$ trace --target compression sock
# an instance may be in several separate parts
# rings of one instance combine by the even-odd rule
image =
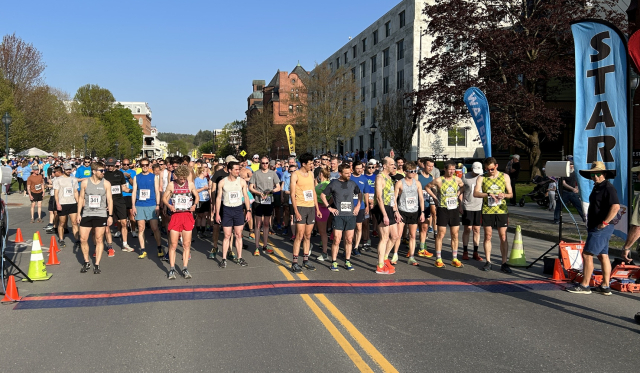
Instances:
[[[453,259],[457,259],[457,255],[458,251],[457,249],[453,249],[452,252]]]
[[[437,259],[441,259],[441,251],[437,251],[436,253]]]

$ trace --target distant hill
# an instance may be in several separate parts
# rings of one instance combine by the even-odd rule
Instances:
[[[184,141],[185,143],[193,145],[194,143],[195,135],[189,134],[183,134],[163,132],[159,132],[158,135],[158,139],[162,141],[168,142],[168,143],[180,140]]]

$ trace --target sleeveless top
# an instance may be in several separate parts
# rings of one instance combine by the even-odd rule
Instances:
[[[97,184],[94,184],[89,177],[85,191],[84,206],[82,212],[82,217],[107,217],[108,214],[106,202],[106,191],[104,185],[104,179]]]
[[[228,176],[223,179],[225,181],[223,187],[223,199],[222,204],[226,207],[236,207],[242,205],[243,201],[243,197],[242,188],[240,182],[240,178],[236,178],[236,180],[232,182]]]
[[[395,204],[394,186],[393,181],[390,177],[386,176],[382,173],[379,174],[385,179],[385,184],[383,187],[383,202],[385,206],[394,206]],[[375,198],[373,203],[377,205],[377,198]]]
[[[156,206],[155,182],[155,175],[152,173],[145,175],[141,173],[135,176],[135,180],[137,185],[137,194],[135,206],[139,206],[147,207],[150,206]]]
[[[300,171],[296,171],[298,176],[295,194],[296,201],[298,207],[314,207],[315,205],[313,200],[314,180],[313,172],[309,172],[306,177]]]
[[[506,184],[503,172],[498,175],[495,179],[490,179],[488,174],[483,175],[483,179],[482,192],[494,194],[506,193]],[[482,211],[483,214],[507,214],[508,210],[507,206],[506,199],[502,199],[499,203],[496,199],[489,197],[483,198]]]
[[[414,179],[411,185],[406,183],[406,179],[401,179],[402,187],[402,192],[399,197],[399,201],[398,208],[402,211],[411,213],[419,211],[419,198],[417,186],[417,183]]]
[[[326,180],[325,181],[318,183],[315,188],[316,190],[317,201],[321,207],[324,207],[324,205],[320,196],[330,182],[331,181]]]
[[[440,190],[440,207],[450,209],[448,210],[458,209],[458,194],[459,186],[456,181],[455,176],[448,180],[443,177],[441,177],[442,182],[442,186]]]
[[[171,200],[171,204],[175,207],[176,211],[175,213],[181,213],[190,212],[189,210],[193,204],[193,196],[190,190],[189,186],[188,181],[185,180],[184,186],[179,186],[175,180],[173,183],[174,190],[172,194]]]

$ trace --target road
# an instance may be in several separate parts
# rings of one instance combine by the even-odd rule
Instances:
[[[163,372],[168,371],[267,372],[331,371],[350,372],[395,372],[596,371],[638,372],[638,361],[629,354],[628,342],[638,339],[640,328],[632,319],[640,309],[639,295],[614,292],[613,297],[576,295],[562,291],[565,285],[550,284],[539,263],[530,270],[514,268],[514,275],[481,271],[479,262],[467,261],[464,268],[434,268],[432,259],[419,258],[420,267],[409,266],[402,257],[393,276],[375,275],[375,257],[369,252],[353,260],[355,271],[330,272],[328,262],[316,262],[317,271],[294,275],[288,271],[292,245],[286,237],[274,236],[275,255],[252,257],[254,241],[244,240],[249,247],[243,254],[250,266],[242,268],[232,263],[224,270],[206,256],[212,242],[196,239],[190,269],[194,279],[166,280],[168,265],[154,256],[140,261],[136,254],[117,251],[114,258],[103,257],[101,275],[79,273],[81,258],[69,242],[59,255],[61,265],[46,268],[53,276],[50,280],[32,283],[18,282],[18,289],[25,302],[0,306],[0,330],[5,337],[0,349],[4,371],[30,372],[45,371]],[[46,224],[30,224],[27,206],[15,205],[10,210],[10,241],[20,227],[28,244],[7,246],[8,255],[26,270],[29,263],[29,242],[34,232]],[[543,253],[553,243],[525,237],[524,246],[529,261]],[[451,253],[447,241],[442,255],[448,265]],[[50,236],[43,233],[43,243],[48,247]],[[319,238],[313,238],[315,254]],[[433,251],[433,239],[429,239],[429,249]]]

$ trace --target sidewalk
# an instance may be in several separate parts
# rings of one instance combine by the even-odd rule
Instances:
[[[1,198],[7,203],[7,207],[10,209],[27,206],[30,206],[30,200],[28,196],[24,196],[18,192],[13,192],[8,196],[3,193]],[[42,203],[42,207],[43,211],[47,211],[49,195],[48,194],[44,196]]]

